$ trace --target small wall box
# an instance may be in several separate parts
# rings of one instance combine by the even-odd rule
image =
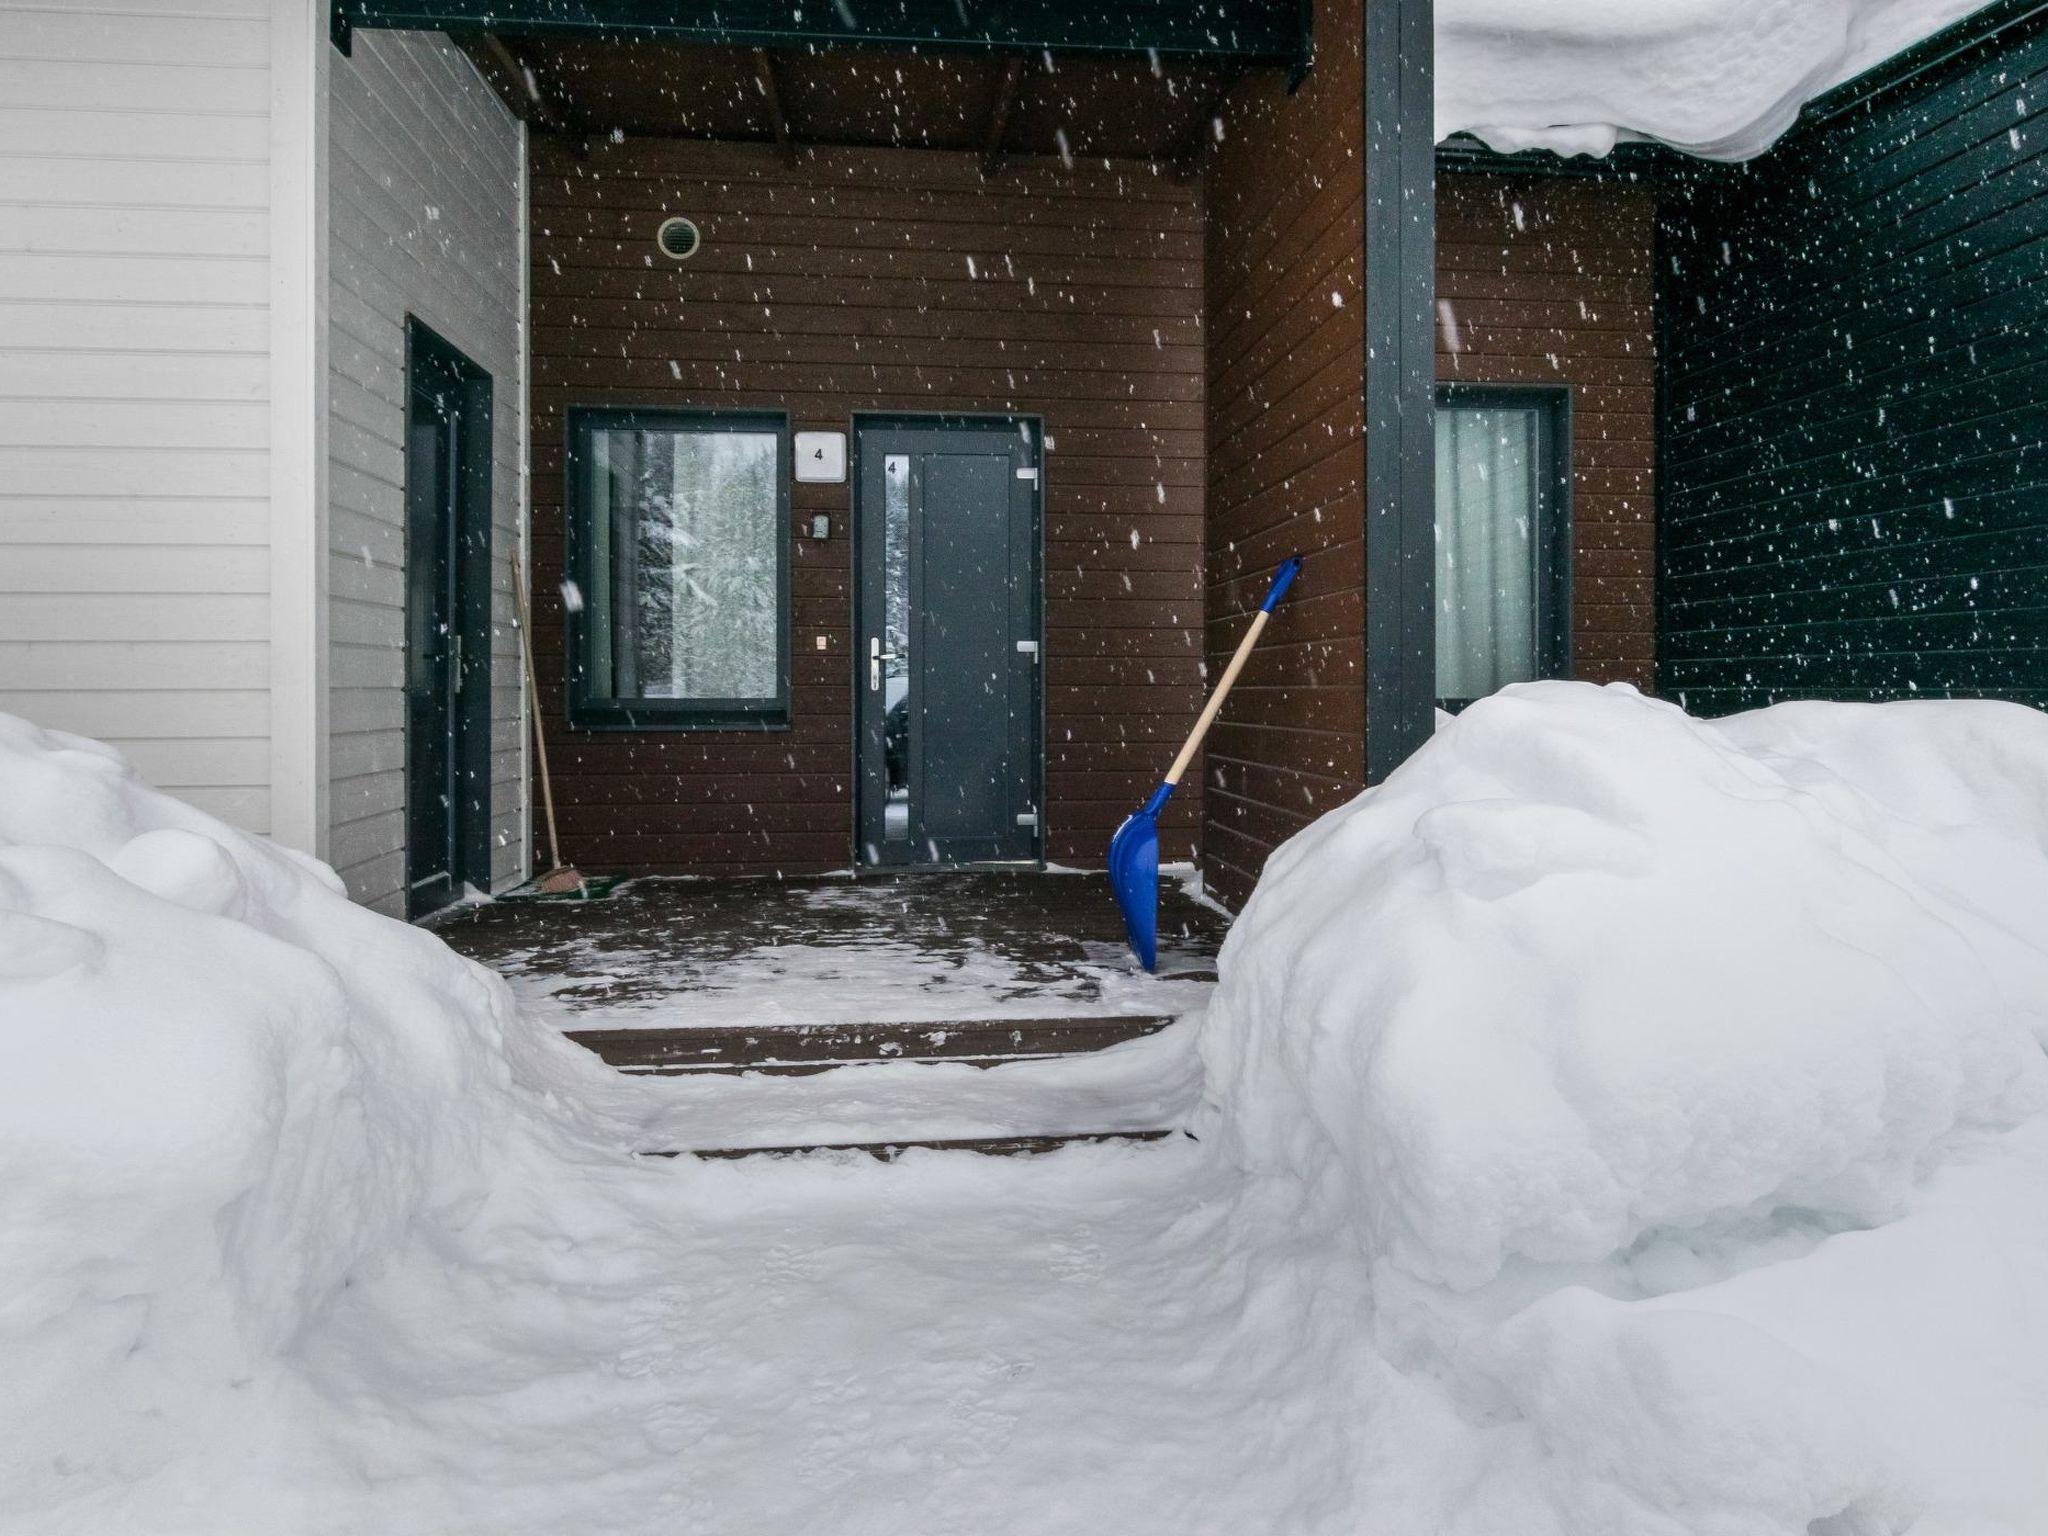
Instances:
[[[845,433],[836,431],[801,431],[794,434],[795,479],[800,482],[844,483],[846,476],[847,439]]]

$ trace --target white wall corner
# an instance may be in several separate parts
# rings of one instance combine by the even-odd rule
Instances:
[[[327,254],[329,45],[327,0],[271,0],[270,191],[270,646],[272,835],[280,842],[324,858],[328,850],[328,477]]]

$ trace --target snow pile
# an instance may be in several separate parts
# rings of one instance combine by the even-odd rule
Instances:
[[[1712,160],[1743,160],[1763,152],[1795,121],[1804,104],[1977,9],[1984,0],[1612,0],[1439,0],[1437,15],[1437,139],[1468,132],[1505,153],[1543,147],[1564,154],[1604,155],[1621,139],[1655,139]]]
[[[1080,1060],[993,1069],[898,1064],[778,1081],[629,1081],[515,1015],[506,988],[426,934],[347,904],[329,873],[141,787],[106,748],[0,719],[0,1531],[31,1533],[727,1533],[1434,1532],[1449,1536],[1990,1536],[2048,1525],[2048,717],[1998,705],[1794,706],[1708,724],[1624,690],[1555,684],[1511,690],[1460,715],[1406,769],[1282,849],[1231,937],[1201,1048],[1211,1097],[1190,1137],[1076,1146],[1049,1157],[632,1158],[690,1133],[792,1145],[913,1111],[931,1134],[974,1134],[1019,1106],[1079,1130],[1143,1099],[1146,1128],[1194,1091],[1188,1028]]]
[[[332,873],[146,788],[107,747],[0,716],[0,1143],[0,1509],[20,1514],[83,1490],[147,1475],[224,1429],[283,1348],[427,1204],[474,1199],[484,1172],[482,1147],[514,1122],[509,1065],[521,1052],[505,988],[431,937],[351,905]]]
[[[1968,1508],[1978,1523],[2022,1509],[2048,1520],[2048,1472],[2018,1447],[2048,1445],[2048,716],[2002,704],[1790,705],[1715,724],[1620,688],[1539,683],[1476,704],[1380,788],[1318,822],[1277,853],[1226,948],[1205,1045],[1225,1114],[1214,1130],[1251,1170],[1318,1191],[1329,1224],[1372,1265],[1377,1332],[1389,1360],[1445,1379],[1462,1414],[1512,1426],[1481,1480],[1509,1504],[1545,1503],[1567,1531],[1802,1530],[1806,1521]]]

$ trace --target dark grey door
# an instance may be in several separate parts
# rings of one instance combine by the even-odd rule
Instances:
[[[980,420],[868,423],[857,430],[859,842],[862,860],[872,865],[1029,861],[1040,858],[1040,721],[1039,436],[1034,423]]]
[[[406,518],[406,851],[408,916],[431,912],[456,899],[466,881],[487,888],[489,879],[489,607],[491,387],[489,377],[432,332],[414,322],[408,327],[408,397],[405,476]]]

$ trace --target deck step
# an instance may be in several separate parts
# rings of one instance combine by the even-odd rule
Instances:
[[[816,1073],[843,1066],[889,1062],[949,1062],[989,1067],[1016,1060],[1079,1054],[1154,1034],[1174,1021],[1172,1015],[1115,1016],[843,1024],[766,1029],[724,1025],[679,1028],[568,1031],[568,1037],[619,1069],[636,1074],[671,1075],[755,1072],[786,1075]]]
[[[892,1162],[909,1150],[961,1151],[990,1156],[1040,1155],[1066,1146],[1120,1142],[1159,1142],[1174,1134],[1170,1129],[1035,1136],[1019,1136],[867,1143],[846,1143],[743,1148],[647,1151],[642,1156],[669,1158],[691,1156],[706,1160],[728,1160],[767,1156],[790,1156],[824,1152],[862,1152],[882,1162]]]

